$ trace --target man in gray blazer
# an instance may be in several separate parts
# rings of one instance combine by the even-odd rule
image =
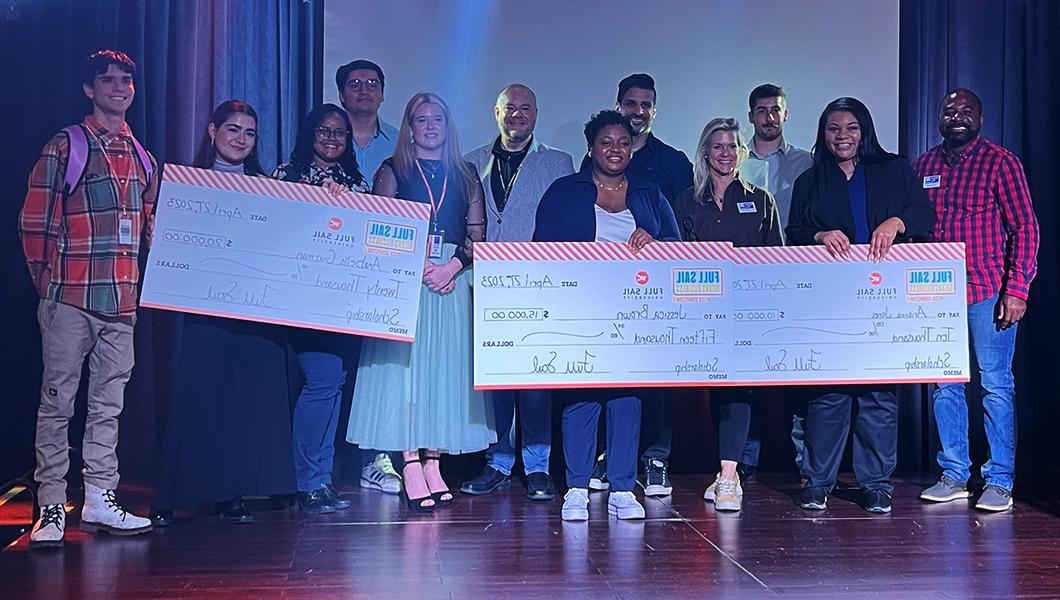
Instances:
[[[485,192],[487,215],[486,241],[531,241],[534,233],[536,214],[541,197],[554,180],[574,172],[572,155],[539,143],[533,134],[538,114],[536,96],[530,88],[521,84],[512,84],[500,91],[494,110],[500,134],[495,140],[468,153],[465,158],[476,166]],[[486,450],[487,462],[481,475],[464,483],[461,487],[463,493],[481,495],[508,486],[515,461],[515,402],[519,401],[523,445],[522,454],[527,480],[527,497],[532,500],[551,500],[554,496],[554,487],[548,472],[551,437],[551,394],[548,390],[492,391],[497,423],[498,441]]]

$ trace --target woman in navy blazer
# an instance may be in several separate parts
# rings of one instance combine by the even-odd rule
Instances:
[[[927,238],[935,223],[935,211],[906,159],[884,152],[877,139],[871,117],[864,104],[853,98],[840,98],[827,105],[820,118],[813,167],[799,176],[794,185],[787,233],[789,245],[823,244],[834,258],[847,258],[851,244],[869,244],[869,257],[875,260],[883,259],[894,242]],[[835,485],[850,426],[853,402],[858,404],[853,445],[854,470],[862,493],[862,508],[872,513],[890,513],[893,486],[890,477],[896,467],[897,441],[897,404],[894,385],[842,386],[828,388],[808,403],[806,427],[806,458],[803,465],[809,480],[800,497],[800,506],[817,511],[826,507],[827,495]]]
[[[591,161],[581,172],[556,180],[545,193],[538,208],[534,241],[622,242],[630,244],[636,253],[654,240],[679,241],[680,235],[673,211],[655,184],[626,173],[632,153],[633,130],[628,118],[613,110],[605,110],[593,116],[584,128]],[[622,519],[644,519],[644,509],[632,494],[636,479],[641,403],[633,390],[576,391],[569,395],[563,413],[562,426],[568,490],[562,509],[563,520],[586,520],[588,516],[588,485],[594,462],[599,418],[603,405],[607,405],[607,469],[611,490],[608,502],[608,513]]]

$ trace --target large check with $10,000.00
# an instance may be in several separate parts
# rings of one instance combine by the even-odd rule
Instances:
[[[848,259],[833,259],[822,246],[800,247],[737,248],[717,243],[654,242],[635,255],[625,243],[488,243],[475,246],[475,385],[478,389],[655,386],[828,384],[964,381],[969,380],[964,249],[960,243],[894,245],[883,262],[868,261],[867,246],[853,246]]]
[[[430,209],[429,205],[351,192],[335,198],[319,187],[216,172],[176,165],[166,165],[158,201],[154,234],[140,304],[148,307],[412,342],[415,332]]]

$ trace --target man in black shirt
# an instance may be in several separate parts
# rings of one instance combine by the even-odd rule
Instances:
[[[682,192],[693,185],[693,167],[685,153],[670,146],[655,137],[651,130],[657,111],[655,81],[649,74],[640,73],[627,76],[619,83],[616,110],[629,117],[635,133],[632,158],[626,170],[656,184],[671,206]],[[667,496],[673,491],[668,475],[668,462],[672,441],[672,421],[669,391],[651,389],[640,392],[642,403],[641,439],[644,479],[642,485],[647,496]],[[589,484],[592,489],[607,489],[605,456],[600,453]],[[605,427],[599,426],[598,448],[604,448],[602,438]],[[590,159],[587,154],[580,165],[583,170],[589,165]]]
[[[670,146],[655,137],[651,130],[657,111],[655,83],[651,75],[640,73],[628,76],[619,83],[616,110],[629,117],[635,132],[632,158],[627,170],[655,183],[671,205],[679,194],[693,184],[693,167],[685,153]],[[590,162],[587,154],[580,165],[583,170]]]

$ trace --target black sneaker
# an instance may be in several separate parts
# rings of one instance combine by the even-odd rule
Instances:
[[[892,502],[890,494],[883,490],[868,490],[863,492],[862,502],[862,506],[867,512],[879,514],[883,514],[890,513],[892,508]]]
[[[827,502],[827,490],[822,487],[806,487],[801,491],[799,499],[799,504],[801,508],[809,510],[825,510]]]
[[[645,496],[654,497],[669,496],[672,492],[672,485],[668,476],[668,465],[666,461],[658,459],[649,459],[645,461],[645,476],[643,484],[644,492]]]
[[[335,506],[329,503],[326,488],[321,488],[308,492],[299,492],[297,496],[297,504],[302,511],[320,514],[323,514],[335,512]]]
[[[553,500],[555,493],[555,489],[552,481],[548,473],[535,472],[531,473],[527,476],[527,496],[529,500],[540,501]]]
[[[604,491],[608,490],[610,486],[606,476],[606,454],[600,454],[592,469],[588,487],[592,490],[600,491]]]
[[[753,477],[757,470],[757,465],[747,465],[743,463],[739,463],[737,467],[737,473],[742,483],[746,483]]]
[[[253,516],[243,501],[241,497],[238,496],[229,502],[221,503],[218,508],[222,519],[228,522],[240,524],[247,524],[253,522]]]
[[[321,489],[324,491],[327,502],[330,505],[336,510],[342,510],[350,508],[353,505],[351,501],[338,493],[332,484],[327,484]]]

